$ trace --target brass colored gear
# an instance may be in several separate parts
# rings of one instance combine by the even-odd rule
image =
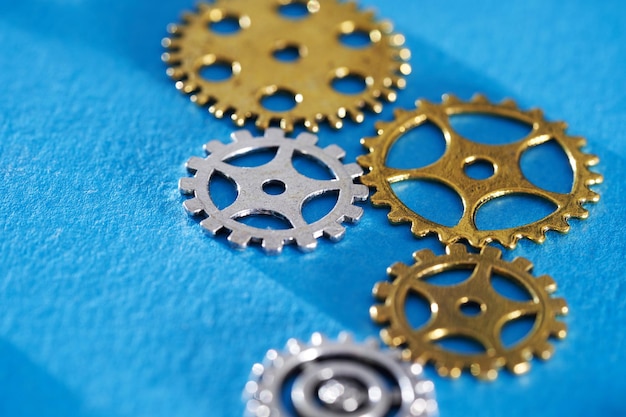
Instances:
[[[420,238],[430,233],[436,233],[443,244],[450,244],[463,239],[479,249],[491,242],[497,242],[508,248],[514,248],[520,238],[525,237],[539,243],[544,242],[546,230],[569,231],[568,218],[587,218],[588,212],[581,204],[599,201],[599,195],[589,189],[590,185],[601,183],[602,175],[589,171],[588,167],[597,164],[599,160],[596,156],[583,153],[580,149],[586,142],[584,138],[568,136],[565,132],[567,125],[562,122],[548,122],[539,109],[523,111],[511,100],[506,100],[499,104],[490,103],[484,96],[478,95],[468,102],[463,102],[453,96],[444,96],[442,104],[436,104],[423,100],[418,100],[416,110],[396,110],[394,121],[377,124],[378,137],[362,139],[362,143],[371,153],[358,158],[359,164],[369,171],[361,179],[362,183],[377,189],[372,198],[372,204],[391,207],[388,217],[392,223],[408,222],[412,223],[411,232]],[[460,195],[465,211],[457,225],[449,227],[433,222],[414,212],[399,199],[392,189],[391,184],[401,181],[417,179],[434,181],[447,185]],[[557,209],[543,219],[518,227],[494,230],[479,230],[475,221],[478,209],[487,202],[498,197],[511,194],[527,194],[541,197],[553,203]],[[525,178],[520,167],[520,157],[528,149],[542,144],[554,139],[565,152],[573,172],[573,184],[570,193],[558,193],[538,188]],[[442,132],[447,144],[446,152],[437,162],[425,167],[414,169],[397,169],[386,166],[385,162],[393,145],[404,133],[423,124],[428,121],[437,126]],[[531,132],[524,138],[514,143],[503,145],[480,144],[464,138],[453,129],[450,123],[450,116],[460,114],[487,114],[515,120],[532,126]],[[480,160],[494,164],[494,173],[490,178],[477,180],[467,176],[464,169],[467,165]]]
[[[374,306],[369,310],[373,320],[379,323],[388,323],[388,327],[381,331],[381,337],[387,344],[394,347],[405,346],[404,357],[422,363],[433,362],[441,376],[459,377],[463,369],[469,369],[474,376],[486,379],[495,379],[499,368],[504,366],[515,374],[525,373],[530,367],[529,362],[534,355],[542,359],[549,359],[554,349],[548,342],[549,337],[565,338],[566,333],[565,323],[556,320],[556,316],[567,314],[568,308],[563,298],[551,298],[549,294],[556,290],[556,285],[552,278],[546,275],[535,278],[529,273],[533,266],[527,259],[518,258],[509,263],[500,259],[501,253],[498,249],[488,246],[483,248],[480,254],[468,253],[464,245],[456,244],[446,247],[446,255],[436,256],[428,249],[414,253],[415,265],[409,266],[399,262],[387,269],[393,282],[384,281],[376,284],[373,292],[375,297],[385,302]],[[405,305],[407,298],[412,293],[425,299],[431,307],[431,318],[422,328],[412,329],[405,314]],[[534,326],[526,337],[513,346],[505,347],[501,340],[501,332],[505,324],[518,318],[533,316],[535,320]],[[493,273],[524,289],[530,297],[530,301],[515,301],[498,294],[491,283]],[[460,337],[476,341],[484,347],[484,353],[465,354],[444,349],[436,343],[448,337]],[[428,279],[442,272],[463,269],[473,271],[466,281],[450,286],[440,286],[429,283]],[[467,304],[472,304],[477,307],[478,313],[470,316],[461,309]]]
[[[237,126],[242,126],[250,119],[256,119],[256,126],[264,130],[274,123],[279,123],[284,130],[291,131],[295,124],[303,123],[309,131],[318,132],[318,123],[326,119],[334,129],[342,127],[342,119],[349,115],[356,123],[364,119],[363,109],[368,108],[378,113],[382,110],[381,99],[395,101],[396,95],[395,88],[405,87],[403,76],[410,74],[409,49],[403,48],[404,36],[392,32],[393,28],[389,22],[377,22],[372,11],[360,11],[355,3],[330,0],[217,0],[209,4],[200,4],[196,12],[183,14],[183,24],[168,27],[172,37],[164,39],[163,44],[168,51],[161,57],[169,65],[168,74],[176,81],[176,88],[190,95],[192,101],[202,106],[208,106],[209,111],[220,119],[229,114]],[[285,94],[292,98],[294,107],[283,111],[273,111],[263,106],[261,101],[276,94]],[[203,68],[216,64],[225,66],[233,73],[227,80],[211,81],[200,76]],[[363,84],[363,91],[344,95],[333,88],[333,81],[352,77]],[[299,19],[288,18],[280,13],[281,7],[295,5],[306,6],[307,15]],[[226,21],[234,21],[238,26],[236,33],[227,35],[212,30],[211,25]],[[369,37],[369,44],[352,48],[341,43],[342,36],[358,36]],[[296,54],[293,61],[285,62],[276,58],[275,54],[286,49]]]

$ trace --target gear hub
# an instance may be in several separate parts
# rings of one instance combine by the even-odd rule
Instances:
[[[566,334],[566,324],[556,320],[557,316],[567,314],[568,308],[563,298],[551,298],[549,294],[556,290],[556,285],[552,278],[546,275],[535,278],[529,272],[533,265],[525,258],[518,258],[509,263],[501,259],[499,250],[488,246],[482,249],[480,254],[468,253],[464,245],[456,244],[446,247],[446,255],[436,256],[428,249],[414,253],[415,265],[409,266],[399,262],[387,269],[392,281],[378,282],[373,291],[375,297],[384,302],[371,308],[370,313],[373,320],[388,326],[380,332],[382,339],[392,347],[405,346],[404,357],[422,363],[433,362],[441,376],[459,377],[463,369],[469,369],[473,375],[486,379],[495,379],[499,368],[504,366],[515,374],[525,373],[530,367],[529,361],[534,356],[547,360],[552,354],[554,348],[547,342],[550,337],[564,338]],[[418,328],[412,327],[406,314],[406,301],[412,294],[420,297],[430,305],[431,316],[426,324]],[[512,346],[506,346],[502,340],[502,330],[508,323],[521,318],[534,318],[534,325],[528,334]],[[496,274],[523,290],[528,297],[525,301],[516,300],[502,295],[494,288],[492,279]],[[447,349],[439,344],[445,338],[459,338],[478,343],[485,350],[480,353],[463,353]],[[470,270],[472,275],[466,280],[451,286],[442,286],[428,281],[441,273],[454,270]],[[463,307],[469,304],[475,305],[477,310],[470,315]]]
[[[373,12],[359,10],[354,2],[303,0],[218,0],[210,4],[200,4],[197,12],[184,14],[182,24],[169,26],[171,37],[164,39],[163,44],[168,51],[161,57],[169,66],[168,73],[175,81],[178,89],[190,95],[192,101],[209,109],[219,119],[229,114],[237,126],[243,126],[248,119],[255,119],[258,127],[265,130],[273,122],[290,132],[296,124],[303,123],[309,131],[317,132],[319,122],[327,120],[333,128],[341,128],[343,118],[349,116],[356,122],[362,122],[364,107],[380,113],[382,100],[395,101],[395,88],[405,87],[403,76],[410,74],[409,49],[403,48],[404,36],[392,33],[391,23],[375,21]],[[284,12],[288,7],[300,7],[304,13],[296,17]],[[223,24],[229,24],[228,30],[218,29]],[[279,106],[267,104],[279,99]],[[221,70],[216,77],[211,71]]]
[[[583,153],[580,149],[585,143],[584,138],[567,136],[565,123],[547,121],[540,110],[521,111],[511,100],[492,105],[484,96],[476,96],[469,102],[463,102],[452,96],[444,96],[443,103],[438,105],[423,100],[417,101],[417,108],[411,111],[397,110],[393,122],[377,124],[378,137],[365,139],[361,142],[371,152],[358,159],[359,164],[370,171],[360,179],[363,183],[376,189],[372,197],[372,204],[391,207],[388,217],[392,223],[411,222],[411,232],[420,238],[430,233],[436,233],[443,244],[449,244],[463,239],[479,249],[491,242],[497,242],[508,248],[514,248],[520,238],[525,237],[540,243],[544,241],[547,229],[566,232],[570,229],[567,219],[572,218],[587,218],[588,212],[581,204],[599,201],[599,195],[590,190],[588,186],[602,182],[602,175],[589,171],[588,167],[596,164],[599,160],[596,156]],[[438,182],[451,188],[460,196],[464,207],[464,212],[459,222],[453,226],[445,226],[429,220],[412,210],[398,198],[390,186],[394,183],[408,180],[422,180]],[[520,167],[520,156],[530,148],[545,143],[553,139],[564,150],[572,169],[574,180],[570,193],[558,193],[539,188],[526,179]],[[493,230],[481,230],[476,225],[476,216],[479,209],[487,202],[502,196],[515,194],[536,196],[552,203],[556,208],[551,214],[537,221],[517,227]],[[404,133],[427,122],[431,122],[442,132],[447,144],[446,151],[438,161],[423,168],[409,169],[397,169],[385,165],[392,147]],[[486,114],[521,122],[532,127],[531,131],[525,138],[507,145],[490,145],[473,142],[461,136],[451,126],[449,117],[460,114]],[[471,179],[464,170],[467,164],[479,160],[489,161],[494,166],[494,174],[486,179]]]
[[[353,179],[363,174],[361,169],[356,163],[344,164],[340,161],[346,153],[336,145],[331,145],[323,149],[316,146],[317,136],[303,132],[294,139],[287,138],[281,129],[269,128],[262,137],[254,138],[248,131],[242,130],[231,134],[233,142],[228,145],[216,140],[205,144],[206,158],[192,157],[187,163],[187,169],[196,175],[180,179],[180,192],[194,196],[183,203],[189,213],[204,217],[200,223],[203,228],[214,235],[224,229],[231,232],[227,240],[236,247],[244,248],[251,242],[260,242],[267,253],[279,253],[285,243],[295,242],[300,250],[307,251],[315,249],[318,238],[324,235],[335,241],[343,237],[345,230],[341,223],[345,221],[354,222],[359,220],[363,212],[362,208],[354,205],[354,201],[364,201],[368,195],[367,186],[353,183]],[[237,198],[228,207],[218,207],[210,191],[210,182],[215,175],[222,175],[237,186]],[[336,204],[326,215],[308,224],[303,215],[302,210],[305,204],[314,198],[328,193],[336,195]],[[301,173],[294,167],[293,158],[298,155],[307,158],[327,169],[332,178],[324,180],[309,177]],[[256,167],[242,167],[230,164],[235,158],[265,150],[275,150],[275,155],[271,161]],[[246,224],[241,220],[254,215],[272,216],[289,224],[288,228],[280,229],[259,228]],[[267,185],[280,186],[279,192],[271,192]]]

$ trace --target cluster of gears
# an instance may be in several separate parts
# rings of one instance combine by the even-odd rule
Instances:
[[[464,369],[482,379],[494,379],[502,366],[516,374],[527,372],[531,358],[549,359],[553,351],[548,339],[566,337],[566,325],[556,319],[568,311],[565,299],[551,297],[557,286],[550,276],[533,277],[531,262],[521,257],[507,263],[491,242],[513,249],[521,237],[542,243],[548,230],[568,232],[570,218],[587,218],[584,203],[597,202],[600,196],[588,188],[603,181],[600,175],[589,170],[599,159],[581,151],[586,140],[567,135],[565,123],[548,121],[539,110],[522,111],[512,100],[494,103],[479,95],[466,102],[448,94],[439,104],[418,99],[415,110],[396,110],[394,120],[376,124],[377,136],[361,140],[368,153],[353,163],[343,164],[344,151],[339,146],[317,147],[318,123],[325,122],[339,129],[345,116],[361,123],[365,110],[380,112],[383,100],[393,102],[411,70],[403,36],[393,32],[392,24],[375,20],[373,13],[361,11],[354,2],[306,0],[217,0],[183,16],[183,23],[168,27],[171,36],[163,41],[165,62],[177,88],[219,118],[228,117],[239,127],[252,120],[265,134],[256,138],[246,129],[233,132],[230,144],[215,140],[205,144],[206,158],[192,157],[186,164],[193,176],[180,179],[180,192],[191,196],[183,205],[209,234],[226,234],[229,242],[239,249],[258,242],[266,253],[279,254],[286,244],[295,244],[302,251],[314,250],[321,235],[336,242],[345,234],[344,222],[358,222],[364,210],[354,203],[366,200],[373,188],[372,204],[389,207],[389,221],[409,223],[416,238],[435,233],[446,249],[440,257],[427,250],[414,253],[414,265],[396,264],[387,269],[391,280],[379,282],[372,291],[379,302],[370,309],[372,320],[383,325],[382,340],[393,349],[380,351],[376,342],[357,343],[344,334],[335,342],[315,333],[309,344],[290,340],[285,352],[269,351],[263,364],[253,366],[253,378],[246,386],[248,414],[259,417],[296,416],[431,416],[437,413],[432,382],[423,378],[421,364],[433,363],[441,376],[459,377]],[[415,179],[442,182],[460,195],[465,212],[455,226],[440,225],[416,213],[393,192],[392,184]],[[476,226],[477,210],[492,199],[511,194],[535,195],[553,203],[555,209],[549,216],[519,227],[485,231]],[[552,140],[564,150],[573,173],[573,185],[568,193],[549,192],[532,184],[520,170],[521,153]],[[404,134],[428,122],[442,131],[447,149],[438,161],[422,168],[400,169],[386,165],[391,148]],[[469,140],[453,129],[451,116],[476,114],[500,117],[530,126],[530,133],[522,139],[507,145],[486,145]],[[504,346],[500,336],[507,323],[527,316],[535,321],[526,338],[511,346]],[[406,316],[406,302],[415,295],[427,301],[432,315],[422,327],[414,329]],[[336,202],[327,214],[310,222],[302,208],[313,199],[325,195],[335,196]],[[465,354],[445,349],[440,342],[450,336],[471,339],[485,348],[481,353]],[[492,283],[498,275],[527,293],[527,300],[514,300],[498,293]],[[467,270],[469,278],[453,286],[434,285],[430,280],[445,271]],[[304,156],[329,172],[329,178],[312,177],[301,172],[293,161]],[[236,196],[225,204],[212,192],[215,178],[223,178],[235,187]],[[479,160],[493,165],[493,175],[484,179],[471,179],[464,169]],[[267,229],[245,220],[255,216],[279,218],[284,227]],[[251,167],[239,164],[240,158],[271,151],[272,159]],[[345,80],[360,86],[358,91],[347,94],[337,87]],[[311,133],[301,133],[293,139],[285,136],[300,124]],[[284,99],[279,109],[270,105],[275,98]],[[460,241],[480,251],[473,252]]]

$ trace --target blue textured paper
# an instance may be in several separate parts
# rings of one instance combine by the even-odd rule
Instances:
[[[251,367],[270,348],[282,346],[289,337],[307,338],[314,330],[333,335],[347,329],[361,339],[379,332],[368,316],[373,283],[385,279],[385,268],[396,261],[411,262],[412,251],[427,248],[443,253],[436,239],[413,239],[407,226],[390,226],[386,219],[387,210],[365,205],[365,217],[336,245],[323,240],[316,251],[305,255],[290,247],[280,257],[267,257],[256,246],[241,253],[230,249],[225,240],[208,238],[182,208],[177,180],[187,174],[183,163],[192,155],[202,155],[201,145],[215,138],[226,141],[234,127],[227,121],[218,121],[174,90],[159,58],[166,25],[192,6],[192,1],[102,0],[0,0],[0,8],[0,394],[0,416],[127,417],[227,417],[243,415],[241,393]],[[605,183],[593,188],[603,196],[586,221],[572,221],[570,234],[549,233],[543,246],[525,241],[504,257],[525,256],[534,262],[536,273],[553,275],[570,306],[568,338],[556,344],[555,356],[548,362],[533,361],[531,373],[516,378],[504,372],[496,382],[486,383],[465,376],[456,381],[439,378],[428,368],[437,385],[441,416],[626,416],[623,394],[626,390],[626,279],[624,271],[624,241],[626,157],[626,7],[620,2],[547,2],[368,0],[363,5],[376,7],[379,16],[392,20],[412,51],[413,72],[397,104],[408,109],[419,96],[438,101],[442,93],[452,92],[467,100],[475,92],[485,92],[493,101],[512,96],[524,108],[541,107],[550,119],[567,120],[570,133],[588,138],[586,151],[600,156]],[[346,162],[363,153],[359,138],[373,135],[376,116],[369,113],[363,125],[348,124],[340,133],[321,129],[320,145],[339,143],[347,152]],[[387,105],[380,118],[390,120],[392,106]]]

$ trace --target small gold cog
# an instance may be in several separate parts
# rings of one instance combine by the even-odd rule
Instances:
[[[529,370],[533,355],[545,360],[552,356],[553,348],[548,342],[549,337],[565,338],[566,334],[566,324],[556,320],[556,316],[566,314],[569,310],[563,298],[551,298],[549,294],[556,290],[556,285],[552,278],[546,275],[536,278],[531,275],[532,264],[524,258],[517,258],[510,263],[500,259],[501,253],[498,249],[488,246],[483,248],[480,254],[468,253],[464,245],[456,244],[446,247],[446,255],[436,256],[428,249],[414,253],[415,264],[411,267],[399,262],[387,269],[393,282],[384,281],[377,283],[373,292],[375,297],[385,302],[371,307],[370,314],[374,322],[389,324],[381,333],[383,341],[393,347],[405,346],[404,358],[422,363],[433,362],[441,376],[459,377],[464,369],[469,369],[473,375],[483,379],[496,379],[499,368],[504,366],[513,373],[520,374]],[[431,319],[421,328],[413,329],[405,315],[405,302],[412,293],[422,297],[430,304]],[[521,317],[534,317],[536,322],[526,337],[513,346],[505,347],[501,340],[501,329],[508,323]],[[530,297],[530,301],[515,301],[498,294],[490,281],[495,273],[523,289]],[[476,341],[484,347],[484,353],[465,354],[445,349],[436,343],[448,337],[459,337]],[[440,286],[429,283],[428,279],[442,272],[463,269],[473,271],[467,280],[452,286]],[[463,312],[461,307],[468,302],[480,307],[477,315],[469,315]]]
[[[292,131],[295,124],[303,123],[309,131],[318,132],[318,122],[327,120],[333,128],[342,128],[342,118],[349,116],[356,122],[363,121],[366,108],[378,113],[382,110],[381,99],[393,102],[396,98],[395,88],[402,88],[406,85],[403,76],[410,74],[409,50],[402,46],[405,40],[403,36],[392,32],[393,28],[389,22],[377,22],[372,11],[360,11],[355,3],[330,0],[218,0],[209,4],[200,4],[196,12],[183,14],[183,24],[168,27],[172,36],[163,40],[163,45],[168,51],[161,57],[169,66],[168,73],[176,82],[176,88],[190,95],[192,101],[202,106],[208,106],[209,111],[220,119],[229,114],[237,126],[242,126],[250,119],[256,119],[256,126],[263,130],[276,122],[286,131]],[[202,69],[216,65],[227,68],[230,77],[224,80],[203,79]],[[275,96],[286,96],[294,107],[271,110],[263,105],[264,100]],[[295,5],[305,7],[306,15],[299,19],[290,18],[281,14],[281,8]],[[357,81],[357,91],[348,90],[345,94],[333,89],[333,82],[352,79]],[[226,21],[235,23],[235,33],[223,33],[212,30],[211,26]],[[346,36],[362,36],[367,42],[353,47],[345,46],[340,39]],[[294,55],[286,61],[275,58],[282,50]]]
[[[358,158],[359,165],[370,171],[360,178],[362,183],[376,189],[372,197],[372,204],[391,207],[388,217],[392,223],[411,222],[411,232],[419,238],[431,233],[436,233],[443,244],[450,244],[463,239],[479,249],[491,242],[497,242],[508,248],[514,248],[520,238],[525,237],[538,243],[544,242],[547,230],[555,230],[563,233],[569,231],[568,218],[587,218],[588,212],[581,204],[599,201],[599,195],[589,189],[590,185],[602,183],[602,176],[587,169],[600,161],[596,156],[584,153],[579,149],[586,144],[585,138],[568,136],[565,132],[567,125],[562,122],[548,122],[539,109],[527,111],[520,110],[512,100],[506,100],[499,104],[490,103],[484,96],[478,95],[468,102],[464,102],[453,96],[444,96],[442,104],[436,104],[419,99],[413,111],[397,110],[393,121],[376,125],[378,137],[362,139],[362,143],[371,153]],[[392,189],[391,184],[402,181],[417,179],[435,181],[446,185],[458,193],[463,203],[464,211],[460,220],[455,226],[447,227],[429,220],[414,212],[399,199]],[[543,198],[555,204],[556,210],[542,219],[519,227],[493,230],[480,230],[476,225],[476,215],[480,207],[492,199],[511,194],[526,194]],[[527,149],[546,143],[551,140],[557,141],[566,154],[573,173],[573,184],[570,193],[558,193],[539,188],[526,179],[520,168],[520,158]],[[428,121],[441,130],[448,146],[442,157],[430,166],[414,169],[396,169],[384,165],[394,143],[405,133]],[[487,114],[515,120],[532,126],[532,131],[524,138],[508,145],[490,145],[473,142],[456,133],[450,123],[450,117],[459,114]],[[473,179],[467,176],[464,169],[467,165],[480,160],[493,164],[494,174],[486,179]]]

